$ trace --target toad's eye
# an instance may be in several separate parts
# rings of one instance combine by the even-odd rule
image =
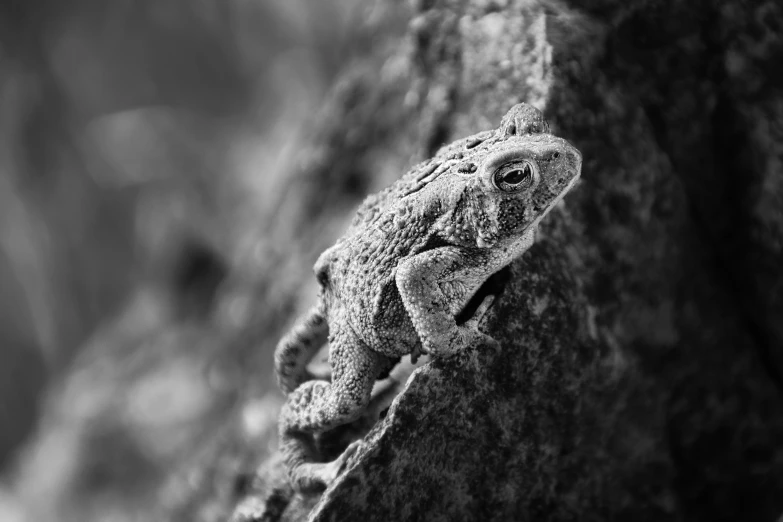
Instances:
[[[528,161],[516,162],[502,166],[495,173],[493,177],[494,184],[499,189],[507,192],[520,190],[528,188],[534,184],[537,176],[537,170],[534,164]]]

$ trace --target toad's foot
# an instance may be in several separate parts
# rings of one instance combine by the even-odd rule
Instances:
[[[362,440],[357,440],[348,445],[348,446],[338,458],[333,461],[324,463],[309,463],[300,465],[295,469],[291,475],[291,482],[295,490],[305,493],[320,491],[330,486],[345,470],[348,463],[362,444]]]
[[[495,299],[495,295],[488,295],[483,300],[472,316],[464,322],[463,327],[469,330],[475,331],[478,335],[468,341],[471,342],[475,342],[476,345],[485,345],[493,348],[496,352],[500,352],[502,348],[500,343],[496,339],[489,335],[479,331],[478,326],[479,322],[484,318]]]
[[[467,348],[475,348],[479,346],[487,346],[493,349],[497,352],[501,352],[501,344],[493,337],[480,331],[474,327],[460,325],[448,341],[448,348],[444,351],[444,355],[452,355],[460,352]]]

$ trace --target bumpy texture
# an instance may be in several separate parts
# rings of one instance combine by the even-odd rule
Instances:
[[[445,356],[484,344],[497,347],[497,341],[477,330],[475,322],[488,307],[484,303],[477,308],[470,324],[458,324],[457,318],[486,279],[531,247],[539,222],[580,178],[582,155],[566,141],[548,133],[549,128],[540,111],[527,104],[518,104],[508,111],[496,130],[477,134],[443,147],[432,159],[417,165],[389,188],[365,199],[347,233],[319,257],[314,270],[320,286],[319,303],[280,341],[274,357],[280,387],[289,394],[280,416],[281,448],[295,489],[308,490],[330,484],[355,446],[334,462],[319,463],[306,433],[326,431],[357,419],[368,405],[375,380],[387,374],[402,355],[411,354],[414,361],[421,353]],[[332,381],[309,380],[305,366],[328,335]]]

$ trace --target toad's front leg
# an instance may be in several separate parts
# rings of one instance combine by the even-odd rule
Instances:
[[[482,344],[499,348],[498,342],[490,336],[478,331],[473,323],[466,325],[457,325],[455,317],[479,287],[494,270],[492,255],[482,250],[445,247],[427,251],[402,261],[397,267],[396,281],[403,303],[422,342],[425,352],[443,356],[451,355],[468,347]]]

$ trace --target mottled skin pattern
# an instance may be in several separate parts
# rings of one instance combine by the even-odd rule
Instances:
[[[335,478],[355,445],[334,462],[318,462],[312,436],[358,418],[368,404],[373,384],[405,354],[448,356],[472,346],[489,345],[499,349],[495,340],[475,327],[489,303],[484,303],[470,321],[458,326],[455,318],[484,281],[532,246],[538,223],[579,179],[582,155],[566,141],[551,134],[542,114],[530,105],[518,104],[507,113],[496,130],[476,134],[443,147],[433,158],[414,167],[392,186],[365,199],[346,234],[320,256],[314,267],[321,288],[318,302],[279,343],[274,357],[279,385],[289,395],[280,415],[281,446],[293,486],[300,491],[323,487]],[[304,367],[328,338],[332,381],[312,380]]]

